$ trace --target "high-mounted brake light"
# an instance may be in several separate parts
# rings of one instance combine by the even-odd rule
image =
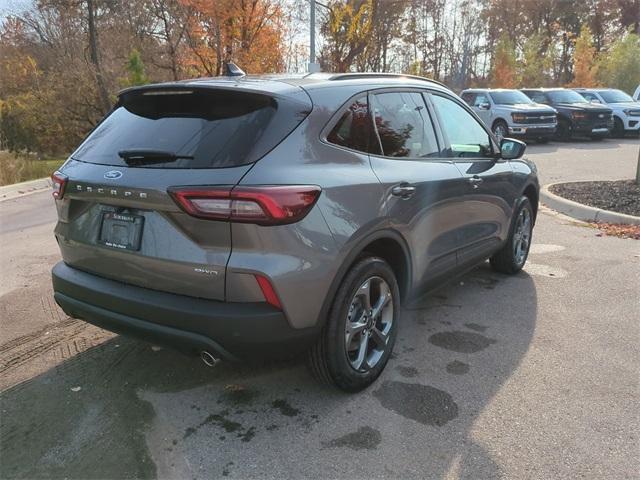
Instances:
[[[55,171],[51,176],[53,192],[52,193],[53,197],[57,200],[62,198],[64,194],[65,188],[68,178],[64,175],[59,172],[60,171]]]
[[[168,189],[169,193],[180,207],[188,214],[200,218],[264,225],[280,225],[294,223],[304,218],[312,208],[320,194],[321,188],[316,186],[287,185],[289,186],[239,186],[231,188],[219,187],[178,187]]]

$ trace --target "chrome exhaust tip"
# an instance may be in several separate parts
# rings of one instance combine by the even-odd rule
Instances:
[[[215,367],[220,361],[220,359],[213,356],[210,352],[206,351],[202,351],[200,355],[201,358],[205,365],[206,365],[210,367]]]

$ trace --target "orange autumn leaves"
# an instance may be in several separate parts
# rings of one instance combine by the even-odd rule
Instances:
[[[275,0],[179,0],[187,15],[187,40],[188,48],[184,49],[181,60],[185,69],[194,76],[214,76],[223,73],[224,63],[232,61],[249,73],[265,73],[282,71],[284,67],[283,50],[283,37],[286,25],[282,2]]]

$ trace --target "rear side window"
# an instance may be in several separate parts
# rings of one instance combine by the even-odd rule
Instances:
[[[370,118],[366,94],[355,100],[344,112],[329,134],[327,135],[327,139],[330,143],[366,153],[370,151],[372,123]]]
[[[392,92],[372,95],[372,108],[376,130],[381,142],[384,155],[390,157],[409,157],[416,158],[437,157],[440,153],[431,119],[421,94],[414,92]]]
[[[98,126],[72,155],[76,160],[105,165],[187,169],[231,167],[255,162],[285,138],[308,114],[310,106],[292,99],[276,99],[268,95],[216,89],[165,90],[138,90],[123,94],[113,112]],[[142,152],[135,156],[130,153]]]
[[[473,158],[493,156],[491,141],[488,133],[472,115],[460,105],[451,99],[438,95],[433,95],[432,99],[438,111],[441,127],[449,141],[450,149],[447,156],[458,157],[469,157]]]

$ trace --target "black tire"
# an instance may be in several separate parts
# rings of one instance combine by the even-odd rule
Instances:
[[[549,141],[549,139],[545,137],[540,137],[536,139],[539,144],[547,144]]]
[[[324,383],[334,385],[347,392],[357,392],[367,387],[375,381],[384,368],[392,352],[396,338],[400,313],[400,297],[398,285],[392,269],[382,258],[370,256],[358,260],[351,268],[343,280],[334,299],[325,324],[318,340],[308,353],[308,364],[311,371],[317,379]],[[388,285],[392,303],[392,318],[383,352],[373,367],[365,371],[358,371],[352,366],[345,338],[348,318],[351,312],[352,302],[361,286],[373,278],[381,278]],[[371,342],[375,342],[371,336]]]
[[[512,219],[509,236],[504,246],[490,258],[490,264],[495,271],[506,274],[514,274],[519,272],[524,266],[527,259],[532,238],[534,219],[533,210],[530,202],[528,198],[524,196],[521,199]],[[530,224],[526,249],[522,258],[518,256],[515,244],[520,215],[524,211],[528,216]]]
[[[498,120],[493,124],[492,128],[492,132],[498,141],[498,144],[504,138],[508,136],[508,125],[502,120]],[[503,133],[499,137],[499,129],[501,129]]]
[[[623,138],[625,135],[623,122],[617,117],[614,117],[614,125],[612,130],[611,131],[611,136],[615,138]]]
[[[572,129],[570,124],[568,120],[562,119],[558,119],[556,134],[556,138],[560,140],[566,141],[571,140],[572,134]]]

